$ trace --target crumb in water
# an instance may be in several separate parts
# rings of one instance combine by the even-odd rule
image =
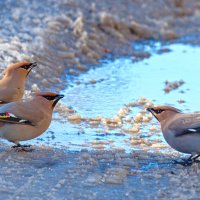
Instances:
[[[185,83],[183,80],[176,81],[170,82],[168,80],[166,81],[165,82],[165,88],[164,89],[165,93],[168,93],[172,91],[173,90],[177,89]]]

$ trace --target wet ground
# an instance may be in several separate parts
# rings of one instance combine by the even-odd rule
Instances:
[[[122,151],[99,151],[93,152],[83,151],[78,153],[66,152],[62,150],[36,146],[34,152],[18,152],[11,150],[6,146],[2,146],[0,154],[1,178],[1,187],[0,191],[2,199],[29,199],[31,194],[32,199],[47,199],[108,199],[140,199],[195,199],[199,193],[199,165],[194,163],[192,167],[184,167],[180,165],[172,164],[171,159],[176,159],[181,155],[161,154],[158,152],[152,153],[144,151],[135,151],[129,154]]]
[[[57,108],[51,127],[43,136],[29,142],[34,145],[32,152],[19,152],[10,148],[11,144],[1,141],[0,156],[0,183],[0,199],[36,199],[90,199],[199,199],[199,164],[195,163],[191,168],[173,164],[172,159],[176,160],[186,156],[172,150],[164,141],[158,124],[146,110],[146,107],[159,104],[169,104],[177,107],[185,112],[199,111],[198,90],[199,54],[199,27],[200,5],[198,1],[170,0],[147,1],[141,0],[129,0],[125,2],[121,0],[115,0],[114,7],[112,1],[92,1],[50,0],[44,1],[26,0],[12,1],[0,1],[0,66],[3,70],[7,64],[22,60],[38,61],[39,68],[32,72],[27,83],[26,99],[32,91],[43,90],[50,90],[62,92],[67,96]]]
[[[67,148],[68,150],[95,149],[123,149],[129,152],[135,149],[147,149],[159,148],[162,150],[170,150],[165,142],[160,131],[160,127],[156,120],[152,118],[151,114],[146,111],[146,108],[154,105],[169,105],[174,106],[180,109],[184,112],[189,112],[198,111],[200,106],[197,98],[192,98],[200,92],[197,86],[198,82],[198,77],[200,62],[198,56],[200,52],[200,48],[197,46],[184,45],[180,44],[162,45],[159,43],[146,43],[144,42],[139,45],[135,46],[135,48],[145,49],[153,55],[149,58],[139,60],[134,57],[126,57],[115,59],[109,58],[102,60],[98,67],[94,67],[87,72],[79,76],[71,76],[67,75],[66,78],[71,79],[70,84],[67,89],[60,93],[67,95],[61,103],[71,109],[70,112],[59,110],[62,117],[55,113],[55,119],[46,133],[40,137],[30,142],[33,144],[46,144],[52,146]],[[192,66],[192,70],[188,69]]]
[[[10,0],[0,2],[0,20],[1,24],[0,41],[1,54],[0,61],[0,66],[3,70],[7,64],[21,60],[25,60],[38,61],[40,68],[38,71],[33,72],[29,78],[28,88],[34,90],[38,88],[43,89],[52,88],[55,90],[65,89],[66,85],[60,78],[65,70],[70,74],[80,74],[90,68],[89,65],[98,63],[98,60],[109,53],[115,56],[134,55],[141,58],[141,54],[137,55],[138,51],[134,50],[131,44],[143,39],[163,41],[170,41],[176,39],[184,38],[183,42],[195,43],[199,43],[198,35],[199,33],[199,20],[200,6],[198,1],[194,0],[189,1],[179,0],[151,0],[147,2],[143,0],[128,0],[125,5],[122,0],[116,0],[114,7],[111,1],[86,1],[79,0],[75,1],[69,0],[63,0],[59,1],[53,0],[41,1],[29,0],[27,1],[23,0],[17,1]],[[143,56],[148,56],[144,51]]]
[[[181,159],[182,155],[175,152],[164,142],[158,123],[146,111],[146,107],[159,104],[169,104],[177,107],[185,112],[198,111],[198,99],[192,98],[199,92],[197,87],[199,64],[198,57],[200,49],[196,46],[177,44],[162,46],[156,42],[153,48],[148,45],[144,46],[153,54],[150,58],[136,61],[134,57],[102,60],[102,64],[79,76],[71,76],[71,83],[63,93],[67,95],[59,107],[49,130],[42,136],[29,142],[33,145],[34,152],[19,152],[2,143],[0,158],[2,187],[0,193],[2,198],[19,199],[28,199],[31,193],[34,199],[40,199],[41,195],[46,199],[108,199],[135,199],[192,199],[197,197],[199,192],[198,188],[199,180],[197,175],[199,171],[199,164],[197,163],[189,167],[173,164],[173,160]],[[165,49],[164,53],[160,54],[160,49]],[[188,63],[193,67],[191,71]],[[149,89],[147,85],[154,89]]]

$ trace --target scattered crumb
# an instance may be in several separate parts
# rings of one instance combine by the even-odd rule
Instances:
[[[165,81],[165,86],[164,91],[167,93],[171,92],[173,90],[177,89],[185,83],[183,80],[179,80],[181,81],[168,82],[170,81]]]

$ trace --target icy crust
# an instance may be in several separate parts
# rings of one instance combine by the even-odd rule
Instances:
[[[142,123],[146,123],[152,120],[152,114],[147,111],[146,109],[153,106],[153,103],[149,100],[143,97],[133,102],[131,102],[126,105],[119,110],[116,115],[111,118],[104,118],[103,116],[99,116],[93,117],[94,118],[82,116],[76,112],[73,108],[69,108],[65,105],[60,103],[56,108],[56,110],[60,115],[64,117],[68,120],[75,123],[79,123],[82,121],[87,121],[91,126],[95,126],[100,124],[106,126],[106,128],[117,128],[121,127],[125,124],[135,125],[137,127],[139,127]],[[131,114],[131,109],[135,107],[139,108],[139,112],[137,114],[133,116],[129,116],[130,112]],[[131,128],[135,129],[134,125],[133,127],[130,128],[130,131],[128,131],[129,129],[126,131],[131,133]]]
[[[28,82],[29,90],[34,83],[39,87],[43,89],[48,88],[54,84],[58,84],[57,91],[64,86],[61,76],[65,70],[69,74],[78,74],[88,69],[88,64],[97,64],[99,58],[109,53],[117,55],[132,55],[135,57],[145,57],[150,56],[148,52],[134,50],[130,44],[135,41],[143,39],[170,40],[189,34],[199,34],[199,2],[193,0],[188,2],[181,0],[162,0],[156,1],[151,0],[147,2],[142,0],[138,1],[129,0],[125,3],[120,0],[116,0],[114,6],[106,1],[84,1],[80,0],[76,1],[64,0],[59,1],[51,0],[43,2],[31,1],[31,7],[29,1],[22,0],[17,2],[10,0],[0,4],[2,10],[0,15],[0,19],[2,26],[2,31],[0,35],[0,44],[1,54],[0,61],[2,70],[8,64],[16,61],[25,60],[37,61],[39,65],[38,69],[31,73],[31,80]]]
[[[19,152],[1,143],[0,156],[0,165],[1,169],[0,174],[1,185],[0,194],[2,199],[29,199],[30,195],[34,199],[49,199],[109,199],[172,199],[192,199],[197,197],[199,190],[199,164],[197,163],[189,167],[183,167],[179,165],[172,164],[172,159],[179,159],[180,155],[173,152],[162,154],[158,152],[151,153],[146,151],[134,151],[129,154],[119,150],[111,151],[99,151],[89,152],[85,150],[78,153],[66,152],[61,149],[54,149],[43,146],[33,146],[34,151],[30,152]]]
[[[163,142],[161,131],[159,124],[154,120],[152,114],[147,111],[147,107],[153,107],[153,103],[149,100],[143,97],[133,102],[130,102],[119,110],[116,115],[110,118],[105,118],[104,116],[100,116],[92,117],[82,116],[74,110],[61,103],[56,107],[56,112],[58,112],[60,117],[55,117],[54,120],[57,120],[63,123],[69,122],[70,123],[81,126],[80,132],[87,132],[88,128],[93,129],[93,132],[97,134],[101,134],[105,136],[113,136],[113,138],[106,137],[101,140],[92,140],[88,138],[89,142],[84,142],[80,144],[80,148],[84,148],[100,150],[105,149],[124,149],[123,145],[121,148],[117,142],[116,137],[120,138],[120,137],[124,136],[120,142],[131,148],[131,145],[135,149],[156,150],[165,151],[169,149],[169,146]],[[71,142],[70,145],[74,145]],[[134,110],[138,110],[135,112]]]

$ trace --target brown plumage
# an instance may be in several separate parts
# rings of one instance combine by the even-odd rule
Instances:
[[[25,85],[26,79],[28,75],[33,68],[37,66],[37,64],[36,63],[24,62],[18,62],[20,63],[16,63],[9,66],[2,72],[3,77],[0,81],[0,103],[2,104],[20,100],[23,96],[25,88]]]
[[[178,151],[184,153],[191,154],[190,158],[186,161],[192,164],[192,161],[196,160],[200,155],[200,113],[183,113],[179,110],[173,107],[169,106],[158,106],[156,107],[148,108],[147,110],[151,112],[156,118],[160,123],[163,135],[168,144],[173,148]]]
[[[42,92],[40,93],[36,93],[32,99],[28,100],[9,103],[0,107],[0,137],[21,146],[18,142],[32,139],[42,134],[46,130],[47,130],[51,122],[53,109],[59,100],[65,96],[50,92]]]

